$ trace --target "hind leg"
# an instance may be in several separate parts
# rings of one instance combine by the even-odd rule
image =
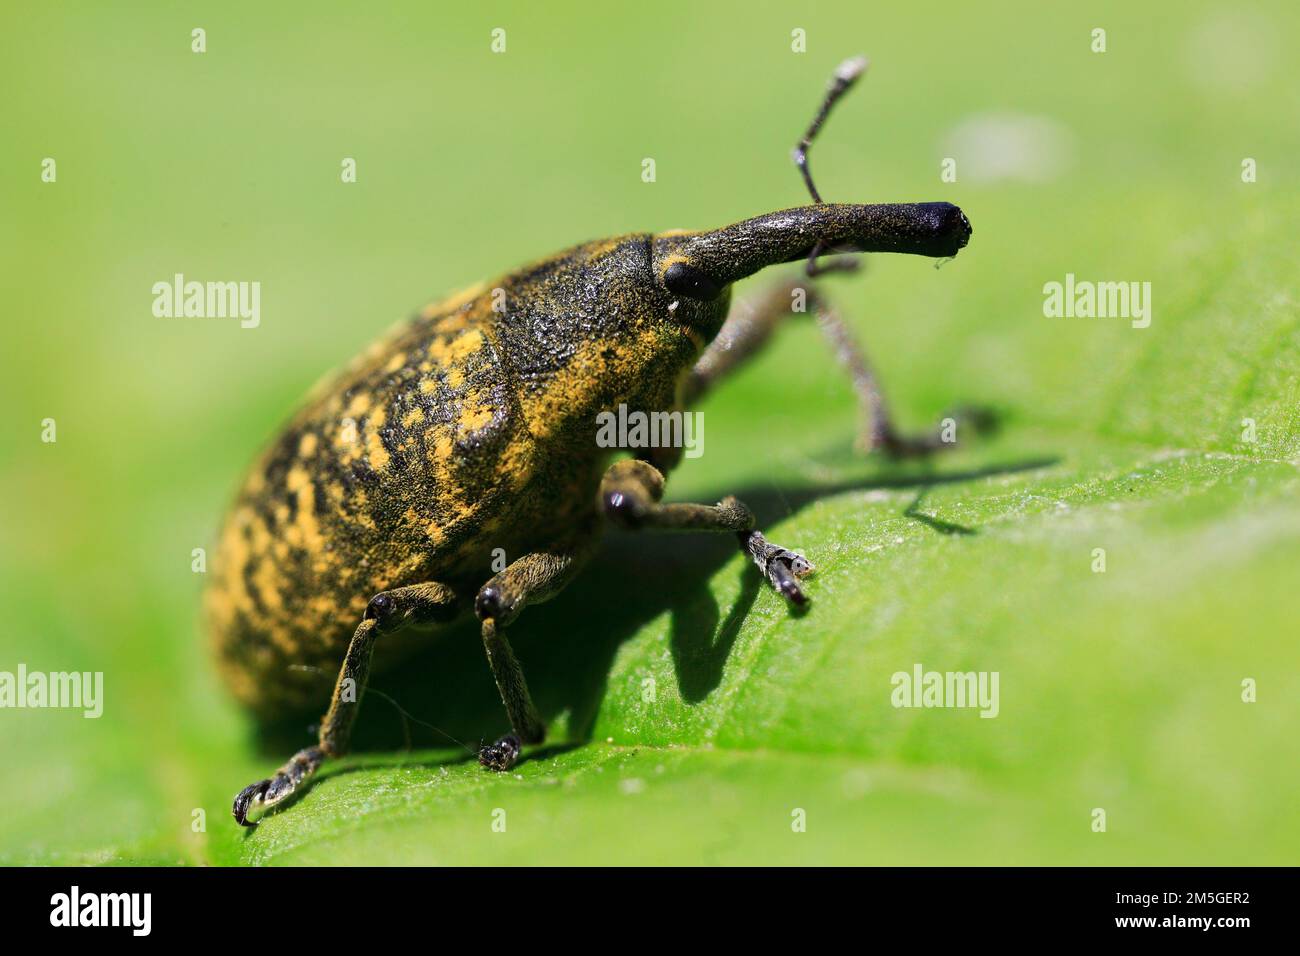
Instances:
[[[431,582],[382,592],[372,598],[349,644],[336,683],[329,708],[321,722],[317,746],[301,749],[270,777],[252,784],[236,795],[232,808],[233,817],[240,825],[253,826],[254,817],[287,800],[316,772],[325,759],[340,756],[347,752],[351,732],[367,682],[371,659],[377,637],[407,623],[432,623],[451,620],[461,610],[462,602],[452,589],[439,583]]]

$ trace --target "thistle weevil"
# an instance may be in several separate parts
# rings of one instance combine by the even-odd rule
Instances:
[[[243,826],[299,791],[325,760],[345,754],[377,643],[402,627],[426,634],[473,610],[511,731],[477,752],[483,767],[504,772],[517,762],[523,746],[543,741],[545,729],[505,632],[526,606],[550,599],[567,584],[590,555],[606,521],[628,528],[724,532],[733,535],[773,588],[796,607],[806,601],[802,580],[813,568],[804,555],[766,540],[747,505],[731,496],[715,504],[663,503],[665,476],[681,459],[681,448],[647,447],[618,460],[595,440],[597,416],[620,406],[652,413],[687,408],[759,348],[791,309],[791,291],[800,288],[851,375],[865,413],[864,444],[893,456],[928,453],[944,446],[938,435],[908,438],[893,427],[869,365],[809,278],[859,261],[846,253],[892,252],[946,259],[967,245],[972,230],[962,210],[946,202],[865,205],[824,203],[812,182],[807,152],[830,110],[867,67],[864,57],[840,65],[794,157],[814,204],[774,212],[711,231],[627,235],[584,243],[424,309],[319,387],[252,468],[224,523],[205,610],[222,672],[236,697],[263,719],[329,701],[316,745],[302,749],[270,777],[243,789],[234,800],[233,817]],[[803,273],[779,286],[755,308],[729,311],[730,285],[767,267],[803,261]],[[493,553],[509,556],[503,569],[489,570]]]

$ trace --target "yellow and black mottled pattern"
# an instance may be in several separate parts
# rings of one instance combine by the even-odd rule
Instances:
[[[596,446],[596,414],[621,403],[650,410],[673,407],[677,382],[724,317],[726,300],[680,308],[653,275],[652,237],[643,235],[590,243],[430,307],[385,337],[344,371],[316,388],[305,407],[262,455],[242,486],[222,530],[206,607],[222,670],[239,700],[265,715],[325,701],[349,639],[373,594],[399,586],[435,580],[453,588],[467,607],[489,576],[493,548],[503,548],[508,560],[563,540],[593,514],[600,475],[609,452]]]

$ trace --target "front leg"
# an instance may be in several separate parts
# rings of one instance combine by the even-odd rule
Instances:
[[[997,424],[988,409],[966,407],[953,414],[955,425],[950,434],[940,429],[926,435],[910,436],[901,432],[894,423],[877,377],[865,354],[833,306],[813,284],[810,277],[778,283],[756,302],[738,303],[711,344],[685,378],[681,401],[687,406],[695,404],[720,381],[760,352],[767,344],[780,322],[792,315],[793,294],[802,289],[807,307],[815,313],[819,326],[851,380],[861,411],[863,424],[858,445],[866,452],[881,451],[893,458],[917,457],[956,446],[958,434],[968,429],[979,435],[991,431]]]
[[[755,516],[745,504],[733,496],[726,497],[716,505],[685,503],[661,503],[665,480],[663,474],[646,460],[629,459],[617,462],[610,467],[602,480],[599,503],[604,514],[616,523],[630,529],[651,528],[674,530],[698,530],[731,532],[736,534],[741,548],[758,566],[771,586],[794,606],[802,606],[807,600],[798,580],[813,573],[813,566],[802,554],[768,542],[755,527]]]
[[[516,764],[524,744],[540,743],[545,738],[545,726],[533,702],[521,667],[503,630],[529,604],[542,603],[562,590],[582,566],[594,543],[593,524],[566,546],[550,551],[527,553],[489,580],[479,591],[475,603],[475,611],[481,622],[481,634],[487,659],[512,728],[511,733],[480,749],[479,760],[483,766],[500,771],[508,770]]]

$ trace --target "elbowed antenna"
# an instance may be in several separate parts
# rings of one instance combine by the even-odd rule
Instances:
[[[848,59],[841,63],[834,73],[818,112],[804,135],[793,151],[792,156],[813,202],[820,205],[824,202],[813,181],[807,153],[837,101],[850,90],[869,66],[869,59],[860,55]],[[822,256],[827,250],[827,244],[819,241],[809,252],[805,269],[806,274],[810,279],[830,271],[854,272],[860,267],[861,260],[846,256],[842,256],[823,260]]]
[[[792,157],[804,180],[807,189],[814,202],[820,205],[823,201],[813,182],[808,159],[808,151],[834,105],[856,82],[869,66],[869,59],[860,55],[848,59],[841,63],[834,73],[818,111],[805,134],[793,150]]]
[[[891,204],[825,204],[813,182],[808,163],[808,152],[836,103],[852,88],[868,67],[868,59],[860,56],[843,61],[835,72],[814,118],[792,154],[814,204],[767,214],[716,230],[699,233],[669,233],[654,238],[654,258],[666,286],[674,292],[703,299],[714,298],[729,284],[769,266],[804,259],[809,279],[825,271],[855,267],[858,261],[845,257],[821,261],[822,253],[903,253],[938,258],[952,257],[967,244],[973,230],[961,209],[947,202]]]
[[[771,213],[708,232],[659,236],[655,240],[656,260],[666,264],[681,263],[719,288],[749,276],[766,267],[807,258],[816,246],[851,252],[903,253],[938,258],[951,257],[967,244],[973,230],[960,208],[946,202],[891,204],[816,204]]]

